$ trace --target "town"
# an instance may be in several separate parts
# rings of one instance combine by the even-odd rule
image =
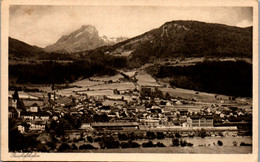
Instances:
[[[114,84],[120,84],[124,85],[132,82],[134,86],[124,89],[111,86],[113,95],[102,94],[102,90],[98,89],[94,91],[90,89],[74,91],[71,95],[61,95],[64,88],[57,85],[51,85],[51,90],[45,91],[41,91],[42,97],[25,96],[18,93],[25,93],[14,88],[13,94],[9,94],[9,146],[10,151],[37,151],[42,152],[90,150],[100,150],[110,148],[166,147],[171,146],[186,146],[191,147],[196,145],[181,139],[224,137],[238,137],[247,136],[252,137],[252,104],[250,99],[240,99],[230,96],[224,99],[216,95],[214,97],[216,101],[211,103],[190,98],[177,97],[162,89],[170,88],[174,91],[175,87],[160,86],[140,84],[142,79],[135,73],[122,73],[124,77],[114,80],[107,80],[103,82],[106,88]],[[222,141],[218,140],[217,142],[197,144],[196,146],[206,146],[223,145]],[[253,144],[244,142],[239,143],[234,140],[232,145],[249,146]],[[170,142],[165,143],[158,141],[154,143],[154,139],[169,139]],[[88,82],[98,82],[100,81],[89,77]],[[97,92],[92,95],[84,92],[92,92]],[[194,95],[199,95],[200,92],[194,92]],[[24,140],[29,142],[23,145]],[[78,86],[77,89],[83,89]]]

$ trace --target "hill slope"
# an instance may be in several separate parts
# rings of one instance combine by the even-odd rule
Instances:
[[[148,73],[158,80],[165,81],[169,83],[174,87],[178,87],[200,91],[227,95],[234,96],[252,97],[252,64],[242,61],[204,61],[188,66],[176,66],[158,65],[154,65],[147,68]]]
[[[36,46],[32,46],[26,43],[16,39],[9,37],[9,57],[16,57],[20,58],[29,57],[36,57],[37,55],[41,55],[47,53],[45,52],[44,52],[42,48]]]
[[[252,57],[252,27],[242,28],[218,24],[207,23],[195,21],[171,21],[173,22],[168,22],[156,29],[154,29],[139,36],[132,38],[109,47],[105,47],[101,50],[112,55],[128,56],[132,61],[137,63],[142,64],[146,62],[155,58],[180,57]]]

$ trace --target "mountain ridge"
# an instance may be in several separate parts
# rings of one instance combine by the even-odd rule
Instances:
[[[67,35],[62,36],[53,44],[45,47],[44,50],[48,52],[69,53],[78,52],[87,50],[91,50],[105,45],[111,45],[126,39],[125,37],[115,38],[110,40],[107,36],[100,37],[98,31],[94,26],[90,25],[83,25],[78,29]]]
[[[243,28],[225,25],[223,24],[208,23],[195,21],[170,21],[172,22],[167,22],[158,28],[149,31],[143,34],[138,36],[119,43],[114,45],[107,49],[111,54],[116,53],[121,50],[122,51],[132,51],[130,55],[132,59],[133,58],[138,58],[142,60],[141,63],[145,61],[149,60],[149,57],[153,57],[157,58],[164,57],[188,57],[192,56],[203,57],[210,57],[210,55],[218,57],[227,56],[252,57],[252,27]]]
[[[157,28],[153,29],[135,37],[122,41],[123,37],[118,44],[107,44],[90,50],[88,49],[71,53],[71,56],[86,57],[89,59],[96,59],[105,55],[126,57],[128,61],[134,63],[138,66],[148,62],[152,62],[156,59],[165,58],[192,57],[243,57],[252,58],[252,27],[241,28],[222,24],[218,24],[193,21],[170,21],[172,22],[167,22]],[[32,46],[27,44],[25,49],[18,46],[19,43],[11,43],[15,41],[10,38],[9,49],[9,53],[20,53],[18,56],[22,54],[31,53],[35,55],[39,53],[51,54],[46,52],[41,48]],[[85,25],[78,30],[60,38],[57,42],[65,42],[72,37],[80,36],[85,30],[89,30],[85,35],[94,34],[93,38],[104,42],[107,37],[97,37],[98,32],[94,27]],[[56,49],[54,53],[67,53],[66,49]],[[77,44],[77,41],[70,44]],[[29,52],[25,50],[27,48]],[[85,39],[83,35],[83,39]]]
[[[20,40],[10,37],[8,39],[9,43],[9,47],[8,49],[9,53],[9,57],[34,57],[38,55],[45,54],[46,52],[41,48],[37,46],[33,45],[31,45]]]

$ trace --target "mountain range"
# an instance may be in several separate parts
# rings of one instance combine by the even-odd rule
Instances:
[[[105,55],[114,56],[121,56],[126,57],[130,61],[140,65],[149,61],[160,58],[192,57],[243,57],[252,58],[252,27],[242,28],[220,24],[216,24],[193,21],[172,21],[164,24],[158,28],[154,29],[143,34],[129,39],[122,37],[116,38],[100,37],[95,27],[89,25],[85,25],[68,35],[63,36],[54,44],[43,49],[38,47],[29,45],[21,41],[9,37],[9,54],[13,56],[22,57],[41,54],[41,55],[52,52],[61,53],[75,53],[73,54],[87,57],[92,56],[96,57]]]
[[[252,27],[243,28],[219,24],[207,23],[195,21],[172,21],[164,24],[158,28],[154,29],[136,37],[127,40],[108,47],[103,47],[103,51],[111,55],[120,56],[127,56],[134,62],[138,62],[142,64],[150,60],[153,60],[157,58],[192,57],[252,57]]]
[[[43,49],[9,37],[9,82],[19,83],[47,84],[73,82],[80,79],[98,75],[115,75],[122,70],[140,67],[159,81],[168,83],[172,86],[200,91],[235,96],[241,96],[252,97],[252,35],[253,27],[242,28],[220,24],[216,24],[193,21],[172,21],[166,23],[159,27],[149,31],[141,35],[125,40],[125,38],[116,38],[100,37],[95,27],[91,26],[83,26],[78,30],[60,38],[56,43]],[[193,64],[181,64],[188,60],[201,60]],[[222,61],[224,58],[231,61]],[[114,42],[121,41],[118,43]]]
[[[83,25],[81,28],[67,35],[63,35],[60,39],[57,40],[57,42],[44,48],[45,51],[49,52],[66,53],[70,53],[95,49],[95,48],[106,45],[111,45],[127,39],[128,38],[122,37],[117,37],[119,38],[114,37],[110,38],[111,37],[104,36],[100,37],[98,32],[96,28],[94,26],[88,25]]]

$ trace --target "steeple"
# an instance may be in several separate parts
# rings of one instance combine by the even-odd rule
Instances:
[[[13,100],[19,101],[19,95],[17,89],[16,89],[13,95]]]

